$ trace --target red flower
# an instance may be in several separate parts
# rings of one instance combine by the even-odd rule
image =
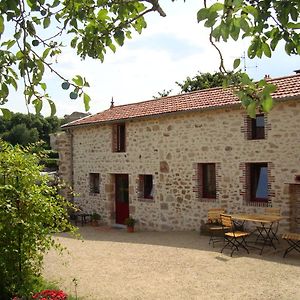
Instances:
[[[32,298],[32,299],[45,300],[67,300],[67,294],[65,293],[61,290],[46,290],[42,291],[33,295]]]

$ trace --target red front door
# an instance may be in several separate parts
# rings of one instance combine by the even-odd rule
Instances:
[[[115,176],[115,180],[116,210],[116,224],[124,224],[125,219],[129,217],[129,192],[128,175],[126,174],[116,174]]]

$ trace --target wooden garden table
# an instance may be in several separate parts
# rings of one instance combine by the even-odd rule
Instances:
[[[260,250],[260,255],[261,255],[266,245],[271,245],[275,250],[276,248],[273,242],[274,239],[277,239],[276,233],[273,229],[273,225],[286,218],[286,217],[274,215],[254,214],[233,214],[231,219],[235,220],[242,221],[242,225],[247,221],[249,222],[260,223],[261,226],[256,228],[255,231],[258,231],[260,236],[262,237],[263,243],[262,247]]]

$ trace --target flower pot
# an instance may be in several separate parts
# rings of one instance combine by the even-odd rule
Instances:
[[[134,227],[132,226],[127,226],[127,232],[132,233],[134,232]]]
[[[99,221],[97,220],[92,220],[91,223],[91,225],[97,227],[95,226],[99,226]]]

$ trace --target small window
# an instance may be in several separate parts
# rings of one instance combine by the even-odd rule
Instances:
[[[213,163],[205,163],[203,164],[202,165],[202,178],[203,182],[202,187],[202,197],[205,198],[211,198],[215,199],[216,197],[216,171],[215,164]]]
[[[151,199],[153,199],[153,175],[140,175],[139,178],[139,184],[140,198]]]
[[[100,192],[100,180],[99,173],[91,173],[89,174],[90,188],[90,193],[92,193],[99,194]]]
[[[250,184],[250,201],[255,202],[267,202],[268,200],[268,170],[267,163],[254,163],[250,164],[249,172],[250,172],[249,176]]]
[[[113,151],[116,152],[125,152],[126,150],[126,130],[125,123],[121,123],[113,126]]]
[[[265,139],[265,118],[263,114],[256,115],[256,117],[257,118],[251,119],[251,139]]]

